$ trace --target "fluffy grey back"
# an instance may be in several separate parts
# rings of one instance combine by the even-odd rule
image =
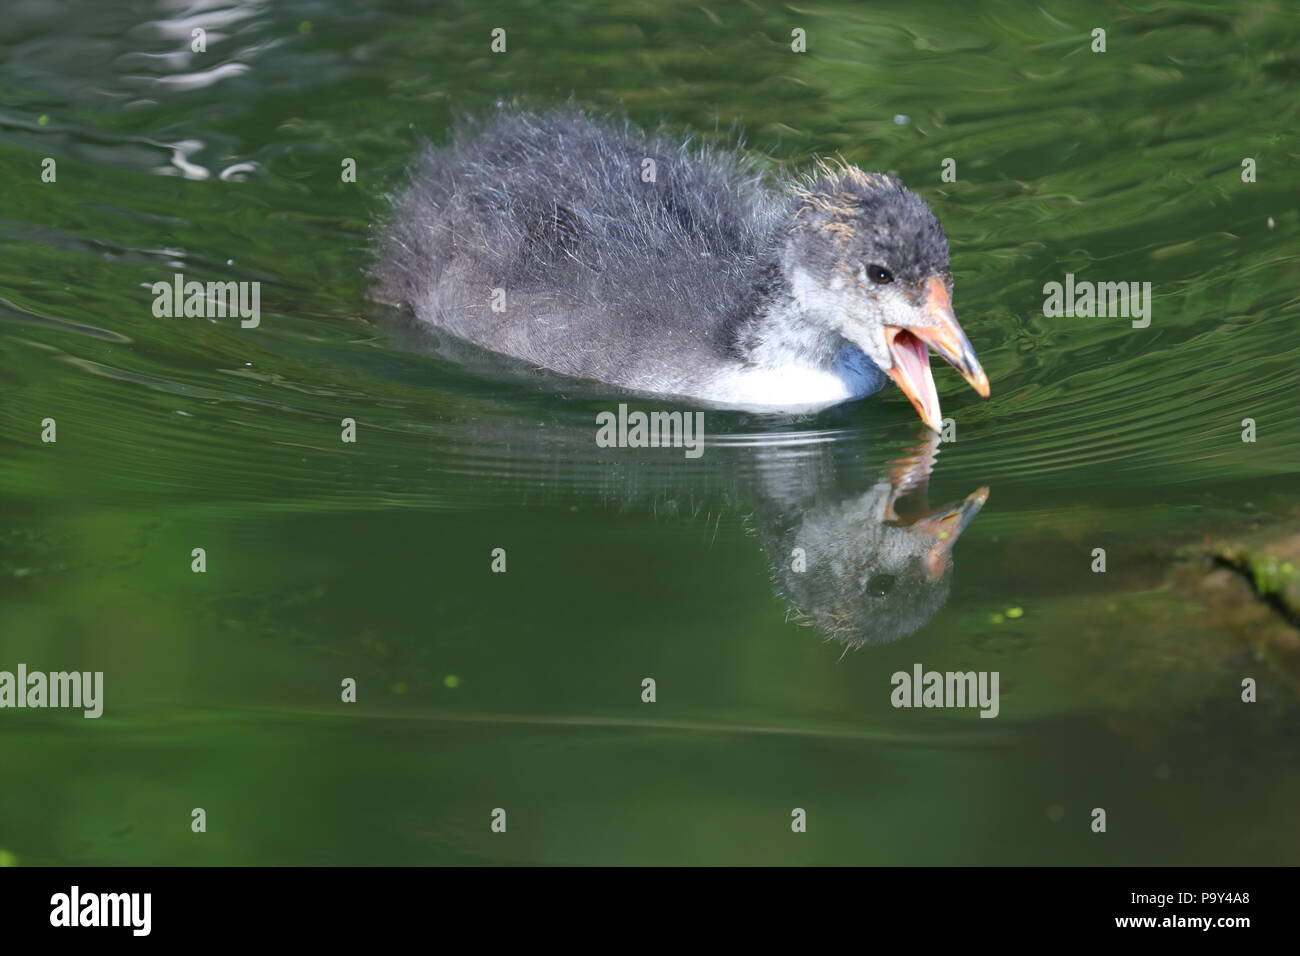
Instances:
[[[377,250],[378,297],[410,306],[419,318],[476,343],[560,371],[635,388],[672,391],[697,369],[713,367],[730,348],[728,327],[754,294],[757,272],[791,206],[791,199],[769,189],[758,171],[742,158],[662,135],[646,136],[625,123],[596,120],[576,110],[540,113],[508,111],[460,125],[448,146],[426,148],[418,159],[408,187],[398,196]],[[505,311],[491,310],[491,289],[504,289]],[[654,181],[643,179],[648,160],[654,162]],[[663,349],[676,358],[665,363]]]

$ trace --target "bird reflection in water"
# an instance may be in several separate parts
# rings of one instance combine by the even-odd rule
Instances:
[[[930,434],[904,457],[894,462],[867,491],[846,497],[838,493],[834,482],[789,481],[789,471],[776,471],[762,476],[762,503],[754,517],[756,531],[769,561],[779,593],[790,606],[789,618],[816,628],[823,636],[851,647],[892,642],[912,634],[930,620],[945,603],[949,592],[955,542],[988,499],[989,490],[983,486],[960,501],[927,511],[923,504],[938,448],[938,438]],[[907,518],[899,516],[899,504],[910,505]]]
[[[660,519],[704,520],[715,527],[722,514],[743,515],[766,555],[777,592],[787,602],[789,619],[815,628],[828,639],[853,647],[897,641],[924,626],[941,609],[949,593],[955,542],[986,502],[990,491],[981,487],[960,501],[927,511],[924,501],[941,442],[929,429],[897,460],[877,465],[867,432],[857,429],[801,430],[797,419],[766,432],[728,430],[706,436],[704,456],[687,460],[677,448],[602,447],[595,439],[596,421],[571,407],[544,411],[515,409],[495,419],[477,413],[450,426],[458,444],[473,448],[509,449],[510,470],[504,477],[513,497],[533,505],[598,501],[622,514],[645,509]],[[575,388],[575,397],[602,408],[609,405]],[[449,347],[441,339],[435,351]]]

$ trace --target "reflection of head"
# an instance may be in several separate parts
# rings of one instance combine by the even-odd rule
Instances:
[[[825,637],[854,646],[869,643],[888,643],[909,635],[930,620],[947,599],[950,565],[945,554],[936,576],[931,569],[934,540],[927,534],[915,532],[912,527],[879,522],[875,515],[860,511],[861,499],[808,512],[789,538],[784,554],[774,554],[779,588],[798,619],[816,627]],[[803,548],[802,571],[796,570],[800,565],[796,548]]]
[[[898,518],[893,505],[912,485],[924,483],[933,462],[933,448],[900,463],[893,473],[857,497],[837,501],[834,497],[806,500],[793,509],[787,499],[776,513],[757,513],[758,532],[773,568],[778,590],[790,605],[793,618],[815,627],[824,637],[852,646],[886,643],[908,636],[929,621],[945,603],[950,589],[951,553],[957,538],[987,499],[987,489],[980,489],[960,503],[940,508],[906,522]]]

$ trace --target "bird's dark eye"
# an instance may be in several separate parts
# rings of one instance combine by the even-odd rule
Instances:
[[[881,573],[872,576],[867,583],[866,588],[867,593],[873,596],[882,597],[888,596],[894,588],[896,580],[893,575],[885,573]]]
[[[875,264],[867,266],[866,272],[869,278],[874,282],[878,284],[885,284],[893,281],[893,275],[887,270],[881,266]]]

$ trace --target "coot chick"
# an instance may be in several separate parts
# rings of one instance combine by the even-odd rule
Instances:
[[[928,427],[939,430],[941,417],[926,346],[953,365],[984,398],[989,383],[952,310],[947,237],[927,203],[890,176],[822,162],[812,174],[775,189],[746,158],[567,111],[536,113],[508,111],[463,126],[446,147],[426,147],[395,204],[377,249],[378,298],[411,308],[419,319],[475,344],[560,373],[639,392],[680,397],[722,406],[774,411],[810,410],[875,393],[889,376],[901,387]]]

